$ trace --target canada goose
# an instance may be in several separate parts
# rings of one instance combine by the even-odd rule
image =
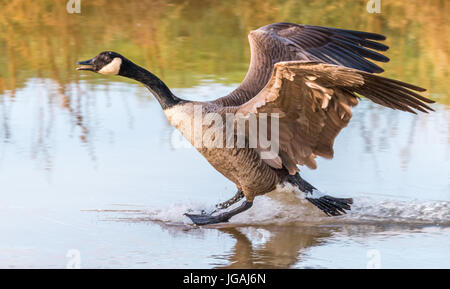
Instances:
[[[403,82],[374,75],[384,70],[366,59],[387,62],[388,58],[373,50],[386,51],[388,47],[378,42],[386,38],[380,34],[290,23],[274,23],[249,32],[251,60],[248,72],[240,86],[226,96],[206,102],[184,100],[175,96],[158,77],[119,54],[111,51],[103,52],[90,60],[79,62],[78,70],[87,70],[106,75],[119,75],[139,81],[151,91],[159,102],[170,123],[178,129],[189,140],[214,168],[236,184],[238,190],[235,196],[226,202],[216,205],[217,209],[210,213],[186,214],[194,223],[199,225],[226,222],[233,216],[250,208],[255,197],[275,190],[278,185],[290,184],[304,193],[305,198],[328,215],[340,215],[350,210],[351,198],[335,198],[324,194],[300,177],[297,165],[305,165],[310,168],[316,168],[315,157],[333,158],[333,142],[340,131],[347,125],[352,115],[351,108],[357,104],[360,95],[386,107],[416,113],[413,109],[425,112],[433,109],[426,104],[435,102],[418,94],[426,89]],[[202,117],[214,115],[224,118],[233,114],[231,146],[195,145],[196,137],[192,130],[196,111]],[[278,129],[277,142],[278,150],[270,151],[258,141],[251,147],[249,135],[257,128],[244,124],[245,139],[243,147],[237,145],[238,136],[235,130],[238,120],[255,118],[261,128],[263,114],[271,114],[265,120],[279,125],[272,130]],[[226,129],[219,126],[211,140],[230,140],[222,135]],[[244,201],[233,209],[227,208],[245,197]],[[200,129],[211,127],[211,123],[201,125]],[[206,133],[201,130],[200,139]]]

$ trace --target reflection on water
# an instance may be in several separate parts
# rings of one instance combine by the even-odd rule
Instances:
[[[171,243],[170,248],[180,254],[186,250],[197,249],[192,244],[203,244],[220,248],[219,252],[207,253],[201,250],[194,253],[201,256],[187,261],[186,266],[201,267],[202,261],[208,260],[208,267],[221,268],[365,268],[370,266],[372,256],[370,252],[376,251],[382,259],[379,267],[388,268],[437,268],[449,266],[448,259],[443,260],[440,254],[444,252],[447,257],[448,246],[439,244],[450,238],[450,231],[448,226],[440,227],[433,227],[409,223],[397,224],[389,222],[368,224],[361,223],[357,224],[345,223],[324,225],[303,223],[278,225],[244,225],[228,224],[214,225],[201,228],[158,221],[150,221],[146,212],[141,208],[136,210],[116,209],[96,211],[106,220],[137,225],[150,224],[176,240],[180,243]],[[410,246],[415,248],[416,254],[409,255],[408,250]],[[441,250],[434,250],[437,246]],[[220,242],[220,246],[215,242]]]
[[[349,268],[365,268],[371,260],[367,254],[372,248],[363,243],[351,245],[353,252],[344,249],[337,258],[336,253],[321,249],[339,244],[350,247],[351,239],[365,240],[372,236],[372,242],[377,242],[376,238],[382,239],[388,236],[394,240],[396,235],[411,236],[418,234],[427,234],[428,229],[404,227],[388,227],[377,225],[363,225],[355,226],[347,225],[339,227],[299,227],[239,228],[220,229],[223,232],[229,234],[236,240],[234,247],[228,253],[216,258],[225,260],[229,263],[224,266],[217,266],[217,268],[324,268],[328,267]],[[448,237],[449,231],[445,229],[441,232],[435,231],[436,236],[442,233]],[[428,267],[433,261],[415,265],[419,267]],[[423,239],[425,240],[437,237],[430,234]],[[430,252],[422,252],[432,258],[435,256]],[[382,246],[385,251],[390,250],[389,246]],[[400,262],[401,266],[406,267],[411,266]],[[386,268],[395,266],[385,264]],[[344,259],[336,262],[335,258]],[[312,254],[313,250],[318,251],[316,254]],[[390,245],[397,242],[393,241]]]
[[[381,15],[366,14],[364,1],[235,1],[87,1],[83,2],[81,15],[67,14],[64,1],[0,1],[0,184],[0,231],[0,267],[65,267],[67,249],[75,248],[81,251],[84,267],[194,267],[243,268],[366,267],[368,249],[377,249],[382,253],[383,267],[448,267],[449,243],[450,161],[449,32],[446,20],[450,7],[449,1],[429,1],[425,7],[419,0],[406,3],[384,0]],[[159,75],[179,96],[191,99],[210,99],[227,94],[241,81],[247,70],[249,55],[246,33],[252,29],[276,21],[285,21],[372,31],[384,34],[388,37],[390,63],[383,64],[387,75],[428,88],[429,96],[436,100],[435,113],[412,115],[383,108],[364,100],[356,107],[352,121],[336,140],[335,157],[332,161],[320,159],[318,171],[302,169],[303,176],[320,189],[336,196],[352,196],[357,201],[354,212],[343,219],[331,222],[319,218],[305,224],[304,210],[283,197],[258,199],[254,208],[232,220],[231,224],[212,228],[193,229],[181,214],[188,208],[209,206],[230,197],[235,190],[234,185],[213,170],[199,154],[191,149],[176,149],[171,146],[172,129],[168,124],[159,106],[144,88],[128,80],[75,72],[75,61],[91,57],[104,50],[116,50]],[[107,209],[96,214],[84,210]],[[130,204],[121,206],[122,212],[113,204]]]
[[[331,236],[333,230],[304,227],[288,227],[272,228],[268,230],[265,228],[256,227],[242,228],[230,228],[219,230],[233,237],[237,241],[230,253],[217,257],[228,260],[228,264],[224,266],[218,266],[218,268],[289,268],[298,262],[300,254],[311,246],[320,246],[321,240]]]

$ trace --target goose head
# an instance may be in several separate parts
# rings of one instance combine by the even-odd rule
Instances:
[[[105,51],[88,60],[76,62],[79,67],[77,67],[77,70],[84,70],[91,71],[105,75],[120,75],[121,69],[125,61],[126,63],[126,58],[119,54],[115,52],[109,51]]]
[[[93,58],[85,61],[80,61],[76,63],[79,65],[76,70],[82,70],[91,71],[105,75],[117,75],[135,80],[141,83],[153,93],[160,103],[163,109],[171,107],[181,102],[182,100],[174,95],[166,85],[158,77],[119,54],[111,51],[106,51],[99,54]]]

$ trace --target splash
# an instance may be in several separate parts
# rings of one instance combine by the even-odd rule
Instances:
[[[354,198],[354,203],[350,212],[346,215],[335,217],[325,217],[322,212],[306,200],[294,194],[277,193],[279,192],[262,196],[255,199],[255,203],[251,209],[236,216],[230,220],[230,224],[235,225],[306,224],[365,224],[369,223],[392,224],[431,225],[450,226],[450,202],[442,201],[409,201],[387,200],[377,200],[366,197]],[[147,213],[150,220],[182,224],[192,224],[189,219],[183,215],[188,209],[194,207],[198,209],[206,207],[199,205],[194,206],[192,205],[181,204],[175,205],[163,210],[148,210]]]
[[[301,192],[290,186],[283,186],[272,192],[256,198],[252,208],[232,218],[226,226],[264,225],[321,224],[325,225],[340,224],[380,224],[429,225],[450,226],[450,202],[444,201],[415,201],[382,200],[365,197],[354,198],[354,203],[350,212],[346,215],[335,217],[327,217],[318,209],[304,198]],[[187,212],[213,211],[214,206],[197,203],[182,203],[173,205],[163,209],[145,209],[139,211],[139,216],[133,220],[138,221],[145,221],[162,222],[175,225],[192,225],[192,222],[183,214]],[[134,217],[129,215],[126,219],[132,221]],[[240,204],[235,204],[230,209]]]
[[[450,226],[450,202],[444,201],[408,201],[386,200],[377,200],[370,198],[357,198],[351,212],[346,216],[343,219],[351,221],[383,222],[421,224],[432,224],[446,226]]]

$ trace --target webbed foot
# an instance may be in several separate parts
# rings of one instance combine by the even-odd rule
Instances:
[[[235,215],[240,213],[248,209],[252,206],[253,202],[243,201],[242,204],[235,208],[229,211],[226,211],[222,213],[216,215],[212,215],[217,211],[215,211],[212,213],[192,214],[187,213],[183,214],[185,215],[191,219],[194,224],[199,225],[215,224],[224,222],[228,222],[229,219]]]
[[[220,218],[220,215],[215,215],[215,216],[210,213],[209,214],[203,213],[205,214],[191,214],[185,213],[184,215],[191,219],[194,224],[199,225],[215,224],[223,222],[227,222],[229,219],[224,218]]]

